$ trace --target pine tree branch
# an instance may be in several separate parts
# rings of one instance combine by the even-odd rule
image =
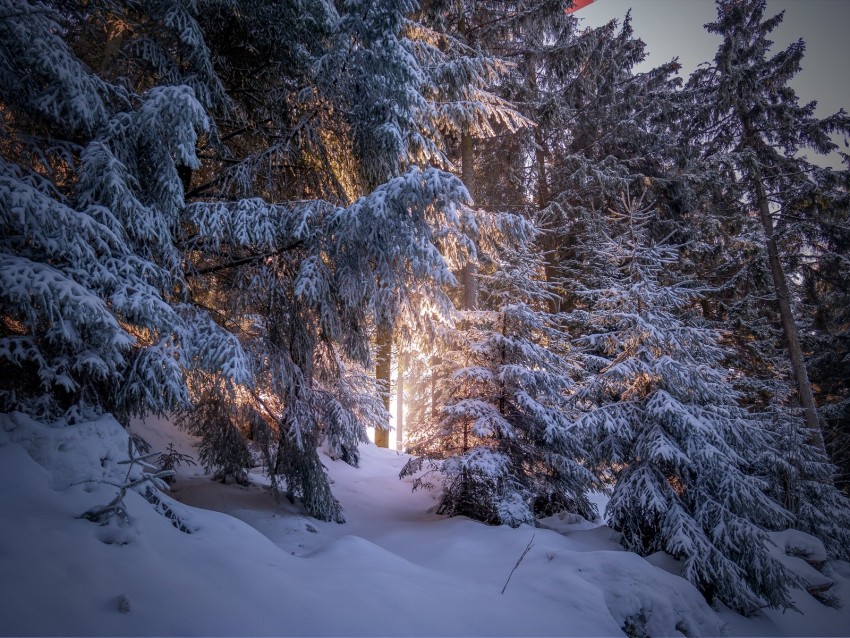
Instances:
[[[269,257],[277,256],[289,251],[294,250],[304,245],[303,241],[299,240],[289,245],[277,250],[247,257],[222,264],[199,269],[192,273],[188,273],[186,277],[195,277],[210,274],[224,270],[248,264],[255,261],[265,259]]]

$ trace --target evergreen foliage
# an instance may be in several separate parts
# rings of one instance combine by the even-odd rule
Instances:
[[[764,476],[768,494],[794,515],[793,527],[817,537],[823,542],[829,556],[836,559],[847,560],[850,546],[850,500],[831,483],[836,469],[808,439],[804,421],[800,412],[791,408],[793,391],[792,385],[780,378],[772,381],[771,401],[759,415],[761,427],[772,434],[772,445],[764,450],[757,462],[760,473]]]
[[[420,150],[437,147],[421,131],[419,112],[429,108],[420,91],[425,78],[403,32],[412,4],[347,4],[341,13],[326,3],[305,4],[300,10],[281,9],[266,43],[293,34],[311,42],[321,30],[319,45],[294,45],[278,54],[263,88],[288,88],[296,119],[259,120],[249,97],[230,98],[241,62],[256,60],[243,38],[275,9],[263,2],[241,13],[228,50],[209,51],[204,31],[218,34],[235,10],[230,3],[150,3],[134,8],[118,2],[90,7],[30,5],[4,19],[5,124],[4,171],[3,356],[10,369],[26,369],[28,381],[3,388],[4,407],[42,414],[89,407],[131,414],[184,410],[186,426],[202,438],[202,462],[220,474],[241,477],[249,460],[244,437],[255,433],[263,439],[270,473],[284,477],[290,496],[303,496],[312,514],[341,520],[315,450],[322,443],[353,464],[367,424],[385,415],[374,407],[374,389],[360,370],[370,364],[369,341],[373,322],[394,321],[401,311],[417,316],[411,300],[426,298],[450,307],[439,287],[455,282],[441,249],[459,260],[472,249],[461,231],[465,190],[455,177],[433,168],[409,166]],[[257,167],[271,158],[292,160],[320,174],[314,180],[291,182],[269,192],[288,198],[268,204],[261,180],[287,176],[275,170],[262,174]],[[328,137],[321,127],[335,111],[352,117]],[[208,180],[198,194],[220,194],[184,205],[195,177]],[[384,76],[382,100],[364,90],[366,76]],[[362,179],[341,182],[336,176],[352,166]],[[278,142],[273,126],[289,127],[286,144]],[[51,146],[44,151],[39,135],[51,135]],[[102,57],[97,60],[95,44],[106,39]],[[125,61],[127,74],[118,78],[113,71]],[[198,146],[213,154],[197,158]],[[378,121],[399,114],[382,128]],[[324,158],[332,166],[315,169]],[[240,149],[248,154],[229,162]]]
[[[254,358],[256,391],[241,407],[214,391],[229,391],[226,386],[214,384],[198,388],[200,392],[213,391],[207,400],[234,413],[223,418],[241,422],[246,431],[259,418],[276,434],[264,441],[275,448],[266,452],[270,474],[283,476],[291,496],[300,496],[326,482],[315,448],[325,442],[337,457],[357,465],[357,445],[365,439],[367,425],[380,425],[387,416],[369,397],[378,393],[359,370],[370,363],[369,339],[372,321],[393,321],[404,310],[415,317],[409,306],[425,296],[435,304],[451,305],[439,287],[455,283],[450,268],[433,243],[439,238],[444,245],[463,242],[458,204],[467,194],[457,178],[433,168],[422,170],[414,167],[343,209],[319,201],[269,206],[258,200],[242,200],[235,205],[197,203],[187,208],[197,232],[194,240],[207,246],[206,254],[216,256],[210,247],[216,235],[224,237],[223,248],[241,244],[256,254],[268,256],[237,267],[231,300],[235,307],[255,314],[254,325],[247,328],[243,340]],[[340,514],[327,488],[307,499],[312,515],[339,520]],[[191,417],[193,431],[202,435],[212,422],[201,409]],[[291,456],[310,457],[309,462]]]
[[[849,172],[817,167],[802,154],[807,149],[824,155],[838,148],[830,135],[850,136],[850,118],[843,110],[822,120],[814,116],[815,103],[801,104],[788,82],[799,71],[806,45],[801,40],[770,56],[770,34],[782,22],[782,14],[765,18],[765,0],[718,2],[718,19],[706,28],[724,38],[713,62],[695,71],[682,95],[693,115],[687,135],[697,144],[702,170],[723,190],[720,211],[708,213],[715,228],[725,230],[725,250],[716,254],[730,265],[719,284],[732,298],[728,303],[728,319],[737,316],[741,333],[751,335],[758,360],[767,364],[775,375],[796,382],[796,402],[802,406],[803,424],[792,403],[783,404],[784,417],[771,419],[777,428],[775,435],[786,456],[772,468],[785,468],[779,481],[786,493],[780,499],[797,515],[796,527],[815,533],[838,555],[847,555],[813,498],[831,503],[830,517],[847,521],[846,498],[837,491],[808,377],[809,362],[804,359],[805,295],[790,274],[799,272],[801,281],[808,281],[809,299],[818,299],[812,282],[825,274],[823,267],[838,258],[833,251],[841,245],[840,224],[846,223]],[[814,332],[819,338],[841,347],[841,324],[822,320],[835,314],[829,303],[840,296],[846,281],[838,269],[820,286],[825,295],[818,301],[821,325]],[[775,412],[778,399],[793,399],[784,384],[770,380],[760,389],[774,395],[767,403]],[[774,313],[754,304],[755,295],[772,297]],[[817,360],[820,370],[829,369],[822,354]],[[759,370],[745,367],[746,374],[760,378]],[[780,339],[775,323],[778,315],[783,333]]]
[[[2,334],[0,345],[4,377],[1,394],[3,410],[21,410],[46,418],[64,411],[111,410],[124,415],[149,411],[161,413],[189,405],[183,371],[193,365],[191,352],[201,352],[222,335],[212,327],[200,333],[176,306],[186,282],[174,238],[183,201],[177,166],[198,166],[195,150],[198,133],[208,128],[208,118],[190,86],[151,86],[138,93],[97,76],[73,51],[65,37],[77,16],[50,4],[5,3],[0,54],[3,69],[2,182]],[[231,371],[244,378],[238,343],[233,346]]]
[[[470,209],[458,205],[469,197],[458,179],[433,167],[412,165],[415,160],[443,159],[432,98],[434,90],[419,59],[440,60],[444,52],[424,40],[415,42],[416,26],[406,16],[414,6],[408,3],[346,3],[338,9],[305,7],[305,12],[284,12],[275,27],[280,34],[315,35],[303,26],[321,14],[324,41],[301,46],[296,78],[283,62],[266,79],[273,87],[299,82],[308,85],[290,96],[297,118],[279,123],[293,130],[283,144],[258,130],[255,150],[233,165],[220,185],[238,199],[228,203],[209,198],[188,205],[184,220],[193,231],[189,246],[199,258],[193,289],[199,302],[220,307],[225,316],[251,316],[238,330],[253,359],[253,387],[236,402],[221,394],[232,390],[217,381],[197,389],[202,400],[230,406],[230,418],[244,436],[258,435],[269,474],[282,479],[290,496],[303,497],[312,515],[341,521],[315,450],[323,444],[334,456],[356,465],[367,426],[383,427],[388,417],[363,369],[373,364],[369,344],[376,326],[393,326],[402,315],[413,330],[429,330],[430,315],[451,313],[452,305],[444,289],[455,283],[451,267],[475,255],[466,233],[476,225]],[[206,424],[199,410],[190,419],[192,430],[202,435]],[[279,171],[275,166],[260,173],[271,159],[289,164],[292,170]],[[270,192],[284,197],[273,205],[257,196]],[[248,29],[252,18],[240,17]],[[423,303],[433,310],[421,313]],[[264,185],[277,182],[272,191]]]
[[[764,605],[790,606],[787,589],[793,580],[768,553],[766,530],[792,517],[764,494],[765,485],[752,474],[756,454],[771,442],[768,436],[743,409],[722,365],[723,354],[716,332],[688,317],[689,306],[700,296],[693,284],[675,279],[676,250],[668,244],[649,242],[646,230],[655,208],[625,195],[603,231],[585,242],[586,258],[607,264],[607,286],[576,291],[593,302],[589,311],[575,313],[573,320],[587,327],[579,341],[587,376],[574,397],[581,414],[579,422],[591,439],[596,461],[611,469],[615,482],[606,515],[610,525],[623,534],[623,546],[644,556],[662,550],[683,560],[683,575],[710,598],[714,596],[736,609],[749,613]]]
[[[511,250],[503,250],[500,263],[492,275],[482,276],[487,293],[480,310],[463,312],[458,330],[450,332],[440,366],[441,374],[436,383],[431,418],[419,427],[409,449],[420,457],[410,460],[401,475],[414,474],[428,461],[429,469],[414,485],[424,485],[435,472],[445,488],[438,511],[450,515],[464,515],[487,522],[513,525],[534,524],[535,516],[568,510],[595,520],[596,512],[586,495],[598,482],[581,463],[588,455],[566,410],[566,391],[570,384],[568,362],[559,352],[558,345],[565,337],[555,327],[555,319],[542,310],[549,295],[537,276],[542,263],[531,250],[536,231],[526,220],[503,214],[495,221]]]
[[[688,83],[687,95],[694,107],[690,135],[699,142],[703,158],[739,204],[739,215],[746,217],[749,211],[757,212],[760,228],[748,229],[758,234],[757,242],[765,252],[787,349],[811,438],[823,445],[799,342],[796,316],[800,313],[787,273],[795,258],[818,234],[817,212],[846,204],[848,174],[814,166],[801,152],[807,149],[826,154],[836,149],[830,134],[850,135],[850,118],[842,111],[822,120],[814,117],[815,103],[801,105],[787,81],[799,71],[805,47],[802,40],[769,57],[770,33],[781,23],[782,14],[764,19],[765,0],[742,2],[718,2],[718,20],[706,28],[724,38],[713,63],[696,71]]]

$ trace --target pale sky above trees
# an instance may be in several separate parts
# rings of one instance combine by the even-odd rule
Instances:
[[[774,34],[775,49],[780,50],[801,37],[807,44],[800,74],[790,82],[802,102],[818,101],[817,115],[824,118],[842,108],[850,109],[850,39],[845,30],[850,21],[850,0],[768,0],[766,16],[785,11],[784,21]],[[576,14],[593,27],[613,18],[621,19],[631,7],[635,33],[647,43],[649,57],[638,70],[647,69],[678,56],[682,66],[681,74],[686,78],[700,63],[712,60],[721,38],[707,32],[702,25],[716,19],[714,0],[597,0]],[[833,157],[830,165],[837,167],[841,164],[837,157]]]

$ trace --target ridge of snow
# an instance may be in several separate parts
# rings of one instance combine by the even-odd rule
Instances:
[[[180,467],[172,495],[162,499],[191,522],[192,534],[181,533],[136,492],[126,496],[131,526],[97,525],[78,517],[90,507],[108,502],[117,489],[101,480],[114,478],[111,467],[126,456],[127,432],[110,418],[66,427],[40,425],[20,415],[0,415],[0,633],[8,635],[481,635],[620,635],[627,621],[653,635],[723,635],[840,635],[850,623],[847,611],[827,608],[800,591],[805,622],[783,623],[788,618],[771,611],[750,619],[712,609],[689,583],[650,561],[620,549],[611,529],[567,516],[546,518],[542,527],[490,527],[462,517],[447,519],[432,513],[436,495],[426,491],[410,492],[410,483],[396,478],[407,456],[364,445],[359,469],[322,456],[348,522],[342,525],[307,518],[298,504],[275,503],[260,473],[253,473],[250,487],[212,482],[199,467]],[[171,441],[180,452],[197,456],[192,439],[164,420],[150,419],[131,426],[159,451]],[[850,601],[850,565],[834,563],[830,576],[841,599]],[[514,565],[533,537],[532,548],[499,594]]]

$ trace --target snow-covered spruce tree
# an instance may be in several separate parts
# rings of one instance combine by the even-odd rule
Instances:
[[[256,394],[247,402],[252,406],[246,426],[267,430],[269,472],[284,479],[288,493],[303,499],[312,516],[341,521],[341,513],[330,490],[315,448],[324,442],[336,456],[356,465],[358,443],[365,439],[365,426],[379,424],[387,415],[370,399],[377,395],[357,367],[369,365],[370,318],[387,312],[391,318],[417,299],[426,298],[450,307],[441,288],[455,284],[450,268],[435,246],[437,240],[448,244],[462,236],[457,205],[467,193],[458,179],[439,170],[412,168],[345,208],[335,207],[321,201],[271,205],[258,200],[243,200],[235,205],[196,202],[187,209],[197,230],[197,241],[206,244],[206,256],[216,258],[206,234],[223,231],[229,249],[240,245],[260,257],[223,264],[232,279],[228,294],[232,306],[254,317],[243,329],[243,341],[256,360]],[[254,225],[246,227],[240,219],[249,204]],[[202,420],[194,419],[193,429],[206,427]],[[238,403],[233,404],[233,420],[238,422]]]
[[[771,440],[742,407],[722,365],[723,354],[716,332],[701,325],[688,311],[700,295],[693,286],[676,278],[677,253],[672,246],[648,241],[646,229],[654,213],[654,205],[643,206],[625,195],[617,211],[611,210],[607,227],[585,241],[586,258],[602,266],[606,261],[610,273],[606,285],[575,292],[592,302],[588,310],[575,313],[572,319],[585,333],[578,341],[586,375],[574,395],[580,426],[586,431],[600,467],[611,473],[615,481],[606,516],[612,528],[622,533],[625,548],[646,555],[662,550],[682,560],[683,575],[710,599],[715,597],[745,614],[766,605],[789,607],[788,588],[792,581],[782,566],[769,555],[765,530],[790,522],[791,515],[764,494],[765,486],[753,473],[755,460]]]
[[[205,460],[226,473],[239,474],[246,458],[243,437],[249,431],[270,444],[264,448],[271,473],[285,477],[288,490],[324,519],[340,515],[315,451],[319,442],[354,464],[365,424],[379,412],[361,368],[369,363],[369,335],[376,318],[389,320],[415,299],[446,299],[427,290],[455,281],[436,244],[460,257],[468,252],[455,204],[467,196],[458,180],[438,170],[407,168],[423,149],[435,149],[420,127],[422,73],[403,36],[405,3],[349,4],[341,17],[334,6],[320,1],[278,7],[258,2],[237,12],[226,3],[66,3],[54,14],[49,5],[14,6],[3,18],[4,102],[4,175],[9,177],[8,201],[18,202],[22,192],[52,200],[61,214],[38,218],[4,206],[5,249],[17,270],[4,288],[3,353],[13,366],[26,365],[30,387],[10,386],[3,399],[9,406],[44,412],[84,402],[126,412],[196,407],[188,419],[205,440]],[[28,251],[26,258],[73,281],[43,287],[65,305],[55,309],[42,299],[25,315],[22,302],[33,278],[18,253]],[[246,84],[254,64],[263,70],[259,90],[273,89],[261,99]],[[380,100],[356,82],[383,73]],[[207,128],[202,165],[197,165],[195,130]],[[228,34],[213,53],[206,49],[205,33]],[[211,196],[184,209],[185,192]],[[63,237],[51,218],[80,231]],[[24,226],[36,219],[45,226],[44,237]],[[50,384],[65,387],[34,404]],[[282,204],[271,205],[258,196],[278,195]],[[385,155],[381,148],[394,140],[402,142]],[[216,79],[211,60],[222,67]],[[389,114],[387,126],[372,131]]]
[[[825,154],[837,148],[829,136],[834,133],[850,136],[850,118],[843,111],[824,119],[814,117],[815,103],[800,105],[788,82],[799,70],[805,47],[802,40],[771,56],[769,34],[781,23],[782,14],[764,19],[766,0],[717,0],[718,18],[706,28],[724,38],[712,63],[700,68],[691,77],[686,88],[691,106],[691,137],[699,140],[706,160],[715,165],[726,187],[737,191],[746,205],[740,214],[756,211],[761,227],[761,244],[765,247],[777,310],[808,430],[814,444],[824,450],[820,426],[799,337],[792,286],[789,281],[785,238],[792,236],[811,238],[817,227],[817,212],[823,205],[803,207],[814,215],[797,221],[790,217],[803,211],[797,204],[803,200],[825,203],[837,199],[846,199],[847,176],[814,165],[799,152],[806,149]]]
[[[769,466],[785,473],[775,482],[786,490],[780,499],[796,516],[793,526],[813,532],[835,551],[839,547],[822,517],[847,520],[847,499],[835,490],[812,387],[809,382],[801,326],[824,342],[832,341],[816,318],[810,329],[805,320],[805,296],[815,302],[813,280],[830,279],[825,289],[842,290],[842,276],[832,277],[822,267],[840,261],[841,232],[835,232],[847,218],[850,172],[821,168],[808,161],[802,151],[809,150],[824,154],[837,149],[830,134],[850,135],[850,118],[843,111],[822,120],[814,117],[815,103],[800,105],[788,82],[799,70],[805,47],[802,40],[771,56],[769,35],[781,23],[782,14],[765,19],[765,3],[760,0],[741,2],[718,2],[718,19],[706,28],[724,38],[712,63],[695,71],[683,94],[691,114],[689,134],[700,150],[701,169],[726,191],[723,204],[708,217],[724,230],[726,250],[718,255],[732,267],[718,286],[727,290],[749,286],[749,295],[738,294],[728,305],[727,322],[746,317],[744,330],[755,336],[759,357],[770,364],[780,378],[789,374],[796,385],[805,425],[787,427],[787,419],[770,421],[778,426],[776,435],[789,456],[785,463]],[[771,298],[773,309],[753,307],[753,293]],[[817,503],[809,501],[817,481],[822,481]],[[775,360],[783,349],[788,364]],[[846,545],[832,556],[847,556]],[[799,446],[799,435],[807,438],[808,444]],[[738,252],[733,259],[728,256],[729,247]],[[837,509],[827,514],[824,502]],[[796,281],[807,283],[807,289],[800,290]],[[747,372],[758,378],[759,370]]]
[[[342,23],[343,45],[335,50],[346,59],[346,82],[338,79],[339,60],[331,56],[333,85],[356,99],[355,107],[346,108],[355,137],[353,150],[369,189],[375,168],[394,174],[408,162],[438,162],[450,168],[458,166],[466,187],[474,192],[474,176],[468,154],[461,153],[460,162],[454,165],[449,161],[457,143],[466,150],[472,137],[493,135],[496,126],[512,130],[529,123],[509,104],[494,95],[490,88],[504,72],[504,64],[464,42],[462,36],[442,28],[441,20],[432,20],[441,10],[430,4],[417,13],[417,2],[365,2],[347,4]],[[392,334],[404,328],[398,323],[376,316],[376,374],[385,386],[389,385]],[[474,244],[468,242],[463,255],[453,255],[460,269],[465,304],[473,307],[476,289]],[[477,225],[474,210],[465,207],[462,211],[463,226],[474,242]],[[367,103],[362,105],[361,88],[365,84],[369,84]],[[386,446],[385,433],[376,432],[376,442]],[[357,140],[358,131],[365,131],[367,135]]]
[[[837,471],[818,446],[813,444],[796,396],[795,386],[781,332],[769,305],[764,303],[770,284],[763,253],[753,241],[758,239],[758,233],[752,233],[748,239],[740,236],[712,242],[724,246],[726,250],[717,250],[716,259],[724,255],[729,263],[715,270],[710,291],[700,303],[710,313],[722,335],[728,366],[735,371],[733,381],[752,416],[771,438],[771,445],[765,448],[756,462],[756,471],[768,487],[767,493],[795,516],[790,526],[819,537],[832,558],[845,558],[850,544],[850,501],[832,482]]]
[[[821,539],[832,557],[841,558],[847,555],[850,514],[847,497],[832,483],[836,470],[819,447],[813,444],[794,390],[793,376],[781,332],[770,306],[763,301],[770,298],[770,275],[766,267],[766,256],[759,245],[760,233],[753,227],[745,232],[727,216],[716,214],[700,232],[710,229],[738,228],[737,232],[719,233],[702,241],[703,247],[691,254],[689,270],[710,269],[709,290],[700,302],[704,313],[721,332],[728,365],[735,370],[733,381],[753,417],[771,437],[772,444],[766,448],[756,464],[758,474],[764,478],[769,495],[795,515],[791,527],[805,531]]]
[[[0,175],[0,269],[2,273],[0,355],[2,362],[2,410],[22,410],[46,419],[87,409],[115,411],[119,416],[148,411],[163,412],[186,404],[188,396],[182,372],[188,365],[215,369],[224,364],[240,382],[247,380],[238,343],[212,325],[201,329],[195,315],[175,304],[185,283],[174,239],[183,198],[177,167],[198,165],[195,150],[197,132],[208,127],[207,116],[190,87],[149,85],[140,92],[102,80],[68,45],[85,25],[85,6],[63,2],[61,10],[52,3],[5,2],[0,5],[0,100],[2,107]]]
[[[410,451],[417,456],[402,470],[402,476],[416,473],[426,467],[425,473],[416,479],[414,486],[425,485],[435,477],[442,482],[443,492],[438,513],[464,515],[490,523],[511,525],[534,524],[535,516],[570,510],[593,520],[596,508],[588,501],[586,493],[597,481],[581,461],[588,456],[566,411],[566,390],[570,383],[568,362],[556,350],[564,336],[554,326],[553,318],[544,310],[548,295],[538,276],[542,264],[531,248],[537,230],[520,217],[504,214],[496,216],[486,234],[502,236],[503,251],[494,272],[482,275],[482,309],[463,312],[458,329],[450,333],[443,353],[430,416],[413,433]]]
[[[305,40],[274,54],[262,77],[286,102],[285,114],[270,120],[284,132],[268,131],[267,124],[248,120],[250,145],[239,128],[220,137],[249,153],[229,165],[222,180],[204,174],[203,194],[216,192],[206,184],[215,183],[232,202],[197,201],[188,206],[185,222],[192,231],[188,244],[196,263],[191,286],[196,300],[220,309],[224,316],[244,318],[229,322],[253,357],[255,388],[232,399],[221,397],[216,382],[204,384],[205,401],[230,405],[230,423],[262,444],[270,474],[281,478],[291,496],[302,498],[311,514],[327,519],[342,519],[315,449],[324,443],[334,456],[356,465],[358,443],[365,439],[365,425],[383,425],[388,416],[373,399],[377,394],[362,372],[371,362],[369,343],[374,326],[392,325],[401,313],[419,321],[422,300],[438,308],[452,306],[440,288],[455,284],[448,265],[470,252],[461,230],[468,209],[456,206],[468,196],[458,179],[437,169],[409,167],[417,159],[437,153],[438,131],[429,129],[430,107],[421,94],[425,77],[405,35],[405,12],[413,5],[403,3],[347,3],[337,10],[325,5],[323,14],[310,2],[300,10],[280,10],[281,21],[263,28]],[[241,38],[259,18],[240,13],[235,38],[238,59],[256,60],[241,51]],[[192,430],[202,435],[208,425],[201,409],[188,419]],[[297,51],[293,65],[282,63],[287,52]],[[280,197],[280,203],[271,204],[259,195]],[[263,36],[262,46],[275,39]]]
[[[528,216],[535,215],[543,234],[540,245],[547,253],[547,280],[554,284],[564,277],[564,267],[571,262],[571,238],[585,211],[595,206],[604,208],[621,189],[637,179],[658,177],[673,142],[669,134],[669,120],[658,126],[669,100],[673,63],[646,74],[635,74],[632,69],[644,58],[644,43],[634,38],[628,15],[620,26],[615,20],[597,29],[583,28],[580,19],[565,13],[566,1],[502,3],[496,2],[454,3],[442,13],[452,18],[458,7],[465,6],[463,17],[476,46],[494,58],[509,60],[508,72],[493,89],[537,125],[514,131],[502,126],[495,135],[477,142],[473,153],[478,175],[473,193],[479,206],[496,210],[508,209]],[[551,298],[551,310],[559,308],[563,294]]]

